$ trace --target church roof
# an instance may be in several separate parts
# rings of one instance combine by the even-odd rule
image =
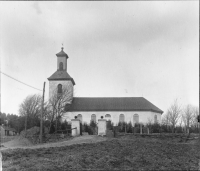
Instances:
[[[49,80],[71,80],[74,86],[75,84],[74,79],[64,70],[58,70],[47,79]]]
[[[159,113],[163,113],[164,112],[144,98],[142,97],[101,97],[81,97],[79,98],[74,96],[72,104],[70,106],[68,111],[151,111]]]
[[[62,47],[60,52],[55,55],[58,57],[63,57],[63,56],[68,58],[68,56],[63,50],[63,49]]]

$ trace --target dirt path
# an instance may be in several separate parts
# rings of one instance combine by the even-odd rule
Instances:
[[[54,147],[67,146],[76,144],[89,143],[94,143],[107,140],[107,138],[106,137],[102,137],[95,135],[85,135],[83,136],[75,137],[72,139],[60,142],[48,143],[33,145],[29,143],[27,139],[23,138],[24,139],[16,138],[16,139],[6,143],[1,144],[5,147],[1,147],[1,152],[2,150],[13,149],[19,148],[28,149],[45,148]]]

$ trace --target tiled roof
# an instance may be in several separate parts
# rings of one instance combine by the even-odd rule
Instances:
[[[11,128],[6,126],[2,126],[4,129],[5,130],[17,132],[14,128]]]
[[[74,86],[75,84],[75,83],[72,77],[64,70],[58,70],[47,79],[49,80],[71,80]]]
[[[144,98],[142,97],[107,97],[103,98],[97,97],[83,97],[79,98],[75,97],[69,109],[69,111],[151,111],[163,114],[163,111]]]

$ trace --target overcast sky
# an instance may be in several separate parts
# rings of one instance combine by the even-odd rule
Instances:
[[[46,81],[45,97],[48,98],[49,84],[47,78],[51,76],[56,70],[56,53],[60,52],[62,44],[64,44],[64,51],[69,55],[68,64],[68,74],[75,79],[75,96],[80,97],[144,97],[165,112],[176,97],[181,105],[188,104],[199,106],[199,1],[169,1],[165,2],[157,1],[115,1],[105,2],[101,1],[97,2],[93,1],[87,2],[83,1],[53,2],[54,1],[46,2],[6,2],[0,1],[0,43],[1,71],[19,80],[39,89],[43,89],[43,82]],[[22,101],[30,94],[42,94],[42,92],[31,88],[15,81],[1,74],[1,112],[18,114],[19,106]]]

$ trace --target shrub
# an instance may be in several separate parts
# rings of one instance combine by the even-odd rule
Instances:
[[[94,133],[94,128],[86,123],[84,123],[82,127],[82,131],[84,132],[88,132],[89,135],[93,135]],[[94,125],[93,124],[93,126],[94,126]]]
[[[127,133],[133,133],[132,124],[130,121],[127,125],[126,123],[126,129],[127,127],[126,131],[127,129]]]
[[[118,131],[121,132],[125,132],[125,127],[126,125],[125,124],[127,123],[123,122],[119,122],[118,125]]]
[[[171,133],[172,131],[172,127],[169,125],[161,124],[161,128],[162,132],[167,133]]]
[[[181,126],[177,126],[176,128],[175,126],[175,132],[178,133],[183,133],[183,128]]]
[[[95,128],[97,127],[96,121],[95,123],[93,120],[90,122],[90,127]]]
[[[154,133],[160,133],[160,130],[161,128],[159,123],[154,123],[153,125],[152,123],[151,132]]]
[[[106,121],[106,125],[108,130],[113,130],[113,123],[109,120],[110,121]]]

